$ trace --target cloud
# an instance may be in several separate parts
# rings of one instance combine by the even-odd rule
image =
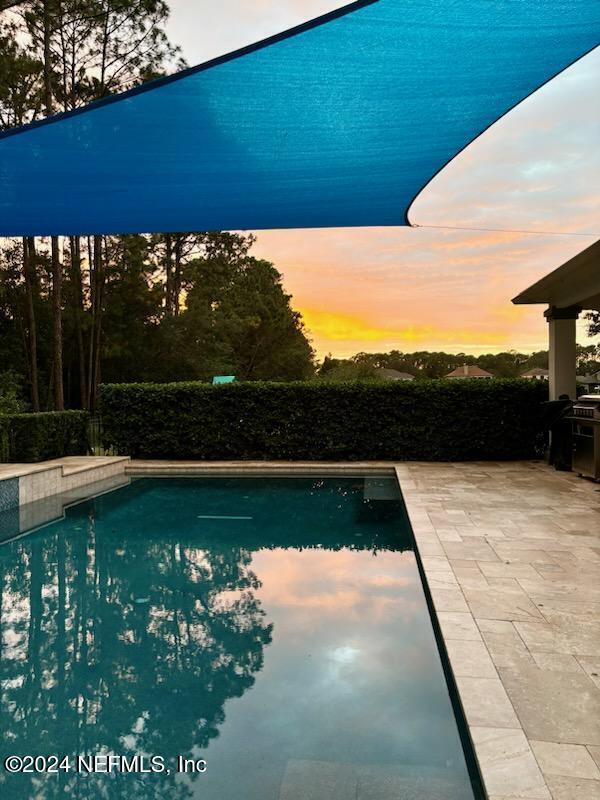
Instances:
[[[182,47],[185,58],[191,64],[199,64],[211,58],[231,52],[237,49],[288,29],[296,25],[319,16],[345,4],[336,0],[221,0],[217,3],[196,3],[189,0],[171,0],[169,4],[171,11],[167,31],[171,39]]]

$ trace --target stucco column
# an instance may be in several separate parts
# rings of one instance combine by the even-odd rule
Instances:
[[[581,307],[575,306],[560,308],[551,305],[544,314],[549,324],[549,391],[551,400],[558,399],[562,394],[566,394],[573,400],[576,396],[576,321],[581,311]]]

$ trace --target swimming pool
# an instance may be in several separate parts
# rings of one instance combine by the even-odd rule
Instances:
[[[395,477],[221,478],[140,478],[119,489],[68,507],[63,518],[0,547],[0,763],[8,757],[43,756],[27,773],[10,774],[0,765],[0,793],[3,798],[81,798],[235,800],[479,800],[482,794],[460,717],[455,714],[416,559],[411,533]]]

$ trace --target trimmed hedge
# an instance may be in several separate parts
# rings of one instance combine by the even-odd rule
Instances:
[[[71,455],[86,455],[89,451],[89,416],[86,411],[69,411],[12,414],[0,416],[0,461],[9,462],[34,462]]]
[[[547,398],[547,385],[538,381],[486,379],[462,379],[456,380],[374,383],[244,383],[215,386],[199,383],[147,384],[113,384],[100,387],[104,446],[133,457],[183,459],[400,460],[428,460],[439,461],[530,458],[539,454],[543,438],[540,429],[540,403]]]

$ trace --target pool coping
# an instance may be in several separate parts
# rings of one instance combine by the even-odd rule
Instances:
[[[415,484],[408,465],[396,465],[395,472],[415,540],[417,555],[427,592],[431,601],[446,660],[450,667],[457,698],[466,724],[471,747],[477,761],[485,794],[488,800],[551,800],[551,796],[527,740],[525,732],[518,719],[511,721],[511,728],[501,729],[494,725],[487,726],[480,720],[474,726],[472,714],[468,713],[469,683],[461,680],[461,668],[464,664],[463,642],[468,647],[474,642],[483,645],[476,621],[455,579],[451,565],[429,516],[423,509],[423,493]],[[507,773],[522,770],[525,761],[533,773],[540,791],[499,794],[490,794],[485,776],[497,771],[499,763]],[[492,677],[486,666],[483,680],[490,681],[488,693],[502,697],[506,694],[496,669]],[[513,743],[504,741],[502,735],[503,729],[517,741]],[[486,728],[493,735],[491,739],[485,736]],[[480,700],[479,696],[473,696],[474,704]],[[448,611],[455,606],[460,611]],[[448,642],[460,643],[455,647]]]
[[[162,475],[194,476],[209,475],[217,476],[230,475],[242,476],[247,475],[263,476],[284,475],[294,476],[309,475],[376,475],[395,476],[396,462],[378,461],[337,462],[315,461],[261,461],[257,460],[239,461],[180,461],[131,459],[125,466],[125,474],[138,477],[154,475],[158,477]]]

